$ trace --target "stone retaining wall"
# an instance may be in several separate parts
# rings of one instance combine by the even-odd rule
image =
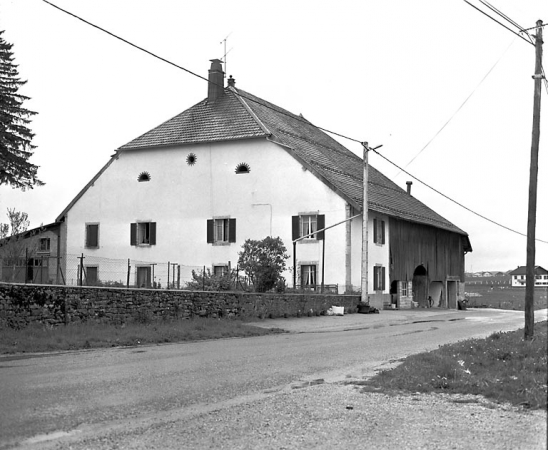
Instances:
[[[287,317],[303,315],[320,315],[332,306],[344,306],[346,313],[355,312],[360,299],[359,295],[326,295],[305,293],[299,294],[258,294],[254,293],[135,289],[12,284],[0,283],[0,327],[24,328],[31,323],[36,322],[54,326],[73,323],[93,321],[97,323],[120,324],[133,321],[145,323],[161,320],[173,320],[198,317],[224,318],[229,317],[251,318],[260,317]]]

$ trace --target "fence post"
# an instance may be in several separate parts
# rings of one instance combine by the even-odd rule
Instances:
[[[170,287],[170,261],[168,261],[167,266],[167,289],[171,288]]]
[[[131,269],[130,260],[128,257],[128,262],[127,279],[127,288],[129,288],[130,280],[130,273]]]
[[[84,268],[83,264],[84,256],[82,252],[80,259],[80,268],[79,281],[79,285],[82,286],[83,286],[83,278]]]
[[[181,267],[179,264],[177,267],[177,288],[180,289],[180,281],[181,271]]]
[[[203,267],[203,268],[202,285],[203,283],[203,291],[205,291],[205,264]]]

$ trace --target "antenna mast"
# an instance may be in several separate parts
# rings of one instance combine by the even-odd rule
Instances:
[[[233,49],[231,49],[227,52],[226,46],[228,37],[233,33],[231,31],[220,43],[220,44],[224,44],[224,54],[221,60],[224,64],[224,75],[225,79],[227,75],[227,54]]]

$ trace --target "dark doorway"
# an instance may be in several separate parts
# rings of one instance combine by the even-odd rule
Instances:
[[[423,265],[419,265],[415,270],[413,276],[413,301],[418,303],[418,307],[428,307],[428,288],[427,273],[426,269]]]

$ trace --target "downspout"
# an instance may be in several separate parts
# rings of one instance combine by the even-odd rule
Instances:
[[[352,264],[351,257],[351,235],[352,227],[350,219],[351,215],[351,206],[347,202],[346,207],[346,237],[345,260],[345,282],[346,286],[345,290],[348,294],[352,288],[352,273],[351,268]]]

